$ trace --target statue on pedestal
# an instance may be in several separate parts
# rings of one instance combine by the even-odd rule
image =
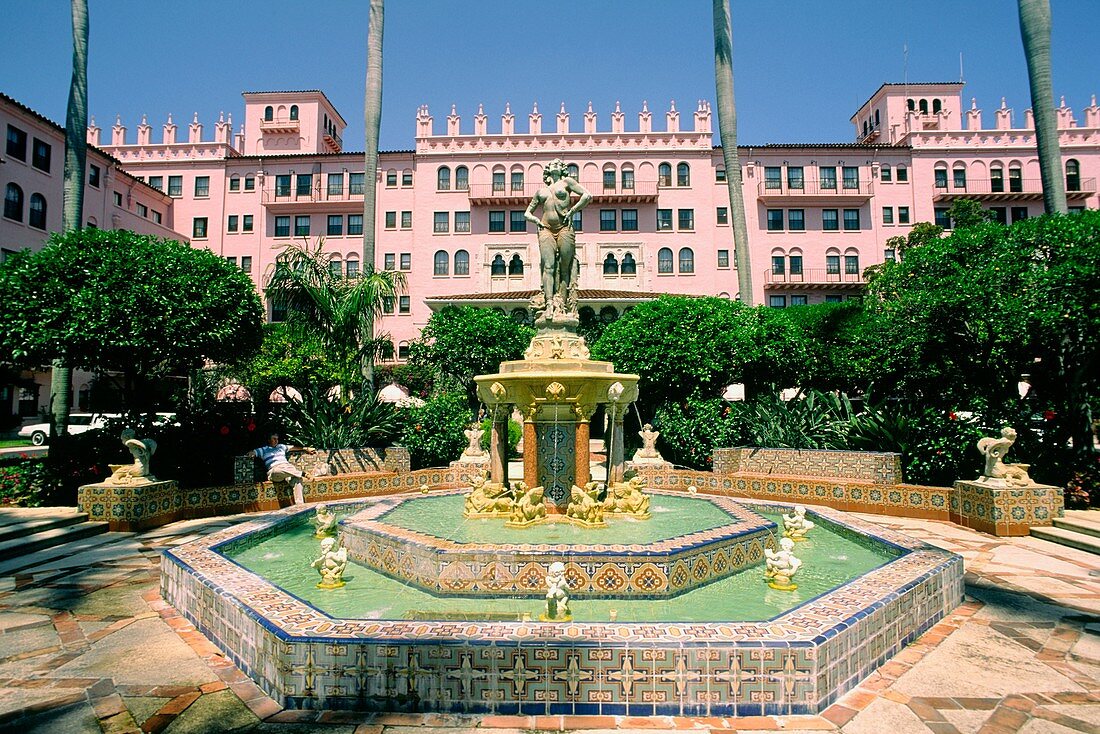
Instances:
[[[784,536],[789,538],[796,542],[805,541],[807,532],[816,526],[814,523],[806,518],[806,510],[802,505],[796,506],[791,514],[783,514]]]
[[[764,549],[766,563],[765,580],[772,589],[790,591],[797,589],[797,585],[792,582],[792,578],[802,565],[802,561],[794,556],[792,552],[794,541],[788,537],[782,537],[779,542],[780,550],[776,551]]]
[[[322,538],[336,534],[337,518],[335,514],[329,510],[325,504],[317,504],[316,513],[313,519],[313,523],[315,527],[315,538]]]
[[[653,430],[652,424],[646,423],[638,434],[642,441],[643,446],[635,452],[632,462],[637,463],[653,464],[658,463],[666,463],[662,456],[656,448],[656,442],[661,432]]]
[[[346,585],[342,578],[348,561],[348,551],[342,545],[334,549],[336,542],[335,538],[327,537],[320,542],[320,556],[311,563],[312,567],[318,570],[322,580],[316,586],[322,589],[334,589]]]
[[[1016,431],[1010,427],[1003,427],[1000,438],[988,437],[980,439],[977,444],[978,451],[985,457],[985,464],[982,476],[978,478],[978,482],[995,486],[1024,487],[1036,484],[1029,476],[1029,464],[1007,464],[1002,461],[1004,457],[1015,442],[1017,435]]]
[[[481,440],[484,432],[479,423],[474,422],[463,432],[468,441],[468,445],[463,451],[459,461],[465,463],[480,463],[487,460],[487,454],[481,447]]]
[[[508,527],[525,527],[544,520],[547,516],[547,511],[545,505],[545,490],[543,486],[529,487],[523,481],[516,481],[515,486],[515,497],[510,518],[506,525]]]
[[[134,460],[132,464],[120,465],[109,465],[113,473],[107,481],[122,484],[139,484],[152,483],[157,481],[150,471],[151,456],[155,453],[157,446],[156,442],[151,439],[138,439],[134,430],[128,428],[123,430],[120,437],[122,442],[130,452]]]
[[[571,612],[569,607],[568,584],[565,575],[565,565],[559,561],[551,564],[547,573],[546,611],[539,619],[543,621],[568,621],[572,619]]]

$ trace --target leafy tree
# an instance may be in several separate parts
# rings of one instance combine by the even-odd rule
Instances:
[[[476,401],[473,378],[478,375],[496,373],[502,361],[520,359],[534,334],[534,330],[509,318],[500,312],[489,309],[465,306],[445,308],[431,316],[419,339],[410,345],[409,364],[413,366],[430,366],[443,376],[454,381],[465,389],[472,399]]]
[[[852,394],[861,394],[869,391],[879,371],[879,361],[875,353],[880,346],[874,317],[860,302],[850,301],[839,304],[818,304],[777,310],[776,314],[797,329],[804,351],[793,354],[791,359],[805,359],[801,364],[790,364],[787,369],[798,374],[797,386],[808,389],[837,390]]]
[[[249,277],[217,255],[176,242],[119,230],[85,229],[54,235],[42,251],[16,253],[0,266],[0,300],[8,311],[0,325],[0,352],[9,354],[18,365],[35,366],[54,360],[92,371],[117,371],[124,375],[126,403],[129,408],[146,408],[141,381],[196,369],[208,361],[223,362],[254,351],[260,346],[263,309]]]
[[[283,385],[302,387],[312,384],[332,385],[340,383],[341,373],[340,366],[331,359],[318,339],[308,334],[303,335],[294,331],[285,323],[265,324],[263,328],[263,340],[260,350],[255,354],[236,361],[222,371],[247,387],[255,397],[267,396],[276,388]]]
[[[428,399],[423,406],[405,408],[400,412],[403,422],[400,443],[410,451],[412,469],[445,466],[451,461],[457,460],[467,443],[463,432],[475,418],[463,393],[456,391],[441,391]]]
[[[983,208],[977,200],[961,198],[954,201],[948,211],[948,217],[956,229],[974,226],[987,222],[993,221],[992,212]]]

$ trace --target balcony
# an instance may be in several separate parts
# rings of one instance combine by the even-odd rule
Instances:
[[[1043,196],[1041,179],[1010,179],[997,181],[985,180],[969,180],[964,187],[937,187],[933,198],[934,202],[946,202],[962,198],[966,198],[990,202],[1015,201],[1041,201]],[[1066,196],[1068,200],[1081,200],[1096,194],[1096,178],[1089,178],[1080,181],[1071,191],[1067,187]]]
[[[862,134],[857,141],[860,144],[868,144],[874,142],[880,136],[881,130],[881,125],[874,125],[867,130],[867,132]]]
[[[342,149],[342,138],[334,132],[325,132],[323,135],[322,140],[326,147],[331,152],[340,152]]]
[[[862,290],[865,283],[860,273],[849,273],[841,271],[830,271],[826,269],[803,269],[801,273],[793,273],[787,272],[777,273],[771,270],[764,271],[764,290],[770,290]]]
[[[262,188],[261,195],[263,204],[274,212],[307,210],[314,205],[323,205],[334,212],[339,211],[358,211],[362,209],[363,193],[359,189],[356,194],[349,192],[349,187],[345,186],[338,191],[316,186],[307,193],[300,193],[294,188],[287,190],[280,190],[273,186]]]
[[[531,182],[514,188],[509,184],[471,184],[469,188],[470,205],[496,205],[505,206],[526,205],[543,184]],[[657,202],[658,188],[656,181],[636,181],[633,187],[623,187],[619,184],[606,188],[602,181],[579,183],[592,194],[592,203],[611,203],[620,204]]]
[[[820,182],[808,179],[802,182],[801,186],[792,186],[788,181],[759,181],[758,186],[758,199],[767,204],[795,203],[816,200],[841,204],[848,203],[862,203],[868,201],[873,195],[873,187],[870,181],[858,181],[846,183],[842,180]]]
[[[300,121],[296,119],[292,120],[287,118],[283,119],[261,120],[260,125],[261,132],[265,134],[277,134],[296,133],[300,131]]]

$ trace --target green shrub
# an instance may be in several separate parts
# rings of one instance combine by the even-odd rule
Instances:
[[[514,420],[508,420],[508,456],[516,456],[516,449],[522,436],[522,425]],[[483,431],[480,444],[482,449],[488,451],[490,447],[491,433],[492,427],[490,418],[481,421],[480,427]]]
[[[785,401],[777,394],[764,394],[751,401],[731,404],[734,421],[741,425],[748,445],[757,447],[807,449],[842,449],[847,447],[847,436],[851,407],[846,398],[812,390],[797,398]]]
[[[386,446],[399,430],[398,417],[393,404],[378,402],[376,394],[365,385],[347,399],[330,399],[325,388],[317,385],[312,385],[302,392],[302,402],[292,401],[283,407],[282,415],[288,425],[288,440],[299,445],[328,450],[358,448],[369,446]]]
[[[399,442],[409,450],[412,469],[446,466],[452,461],[457,460],[468,443],[463,433],[474,419],[473,411],[469,408],[466,394],[456,391],[438,393],[428,398],[423,406],[401,409],[402,428]]]
[[[666,403],[659,407],[654,417],[654,426],[661,434],[658,439],[657,448],[665,459],[675,464],[701,470],[709,470],[712,465],[712,453],[714,448],[741,445],[745,441],[742,427],[734,417],[729,404],[718,398],[706,399],[694,396],[681,403]]]
[[[12,462],[0,463],[0,506],[12,506],[33,507],[42,505],[42,482],[44,471],[43,459],[38,458],[25,458]]]

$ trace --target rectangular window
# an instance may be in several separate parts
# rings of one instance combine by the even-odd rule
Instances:
[[[411,270],[411,253],[400,253],[399,264],[400,262],[400,270],[405,271]]]
[[[401,314],[406,314],[410,313],[411,307],[411,300],[410,296],[404,295],[399,297],[398,312]]]
[[[357,173],[349,173],[349,194],[354,195],[363,195],[365,190],[365,174],[361,172]]]
[[[433,217],[433,231],[437,233],[444,233],[449,232],[449,212],[434,212]]]
[[[193,219],[193,238],[198,239],[204,239],[207,237],[208,225],[208,219],[205,217],[197,217]]]
[[[786,308],[786,296],[782,295],[769,295],[769,306],[773,308]]]
[[[805,231],[804,209],[790,209],[788,212],[788,229],[791,231]]]
[[[298,174],[296,180],[296,195],[299,197],[306,197],[310,196],[312,189],[312,174]]]
[[[966,178],[966,173],[965,169],[953,169],[953,187],[957,189],[961,189],[965,190],[967,185]]]
[[[819,168],[820,189],[825,190],[835,190],[837,187],[837,182],[836,167],[828,166],[823,166]]]
[[[239,223],[239,219],[238,215],[229,215],[227,221],[227,232],[233,233],[238,231]]]
[[[638,213],[636,209],[623,209],[621,212],[621,231],[638,231]]]
[[[250,273],[252,269],[252,256],[242,256],[240,260],[240,264],[241,270],[247,273]]]
[[[603,171],[603,187],[604,191],[614,191],[616,187],[616,173],[613,169]]]
[[[600,212],[600,231],[616,231],[617,219],[616,209],[602,209]],[[614,184],[614,179],[612,179],[612,184]]]
[[[93,187],[98,188],[100,187],[101,173],[100,167],[93,164],[89,164],[88,169],[89,170],[88,177],[88,184]]]
[[[396,269],[396,258],[395,254],[391,253],[386,253],[384,256],[384,270],[392,271]]]
[[[306,215],[295,216],[295,237],[308,237],[310,234],[310,216]]]
[[[771,270],[773,275],[784,275],[786,262],[785,257],[776,255],[778,256],[772,256],[771,260],[772,264]]]
[[[999,193],[1004,192],[1004,174],[1003,169],[998,168],[994,168],[990,170],[991,193]]]
[[[894,224],[894,212],[893,207],[882,207],[882,223],[885,225]]]
[[[805,295],[790,295],[790,304],[792,307],[797,306],[802,306],[807,305],[808,301],[808,297]]]
[[[803,271],[803,259],[801,255],[791,255],[789,258],[789,271],[791,275],[802,275]]]
[[[945,229],[951,229],[951,222],[947,208],[934,208],[934,218],[935,224]]]
[[[575,211],[572,216],[572,226],[575,232],[583,232],[583,211]]]
[[[859,209],[844,209],[843,211],[844,231],[858,231],[860,228],[860,213]]]
[[[781,189],[782,185],[782,178],[781,180],[782,171],[781,167],[775,166],[776,167],[769,166],[765,168],[765,189]]]
[[[898,206],[898,224],[910,224],[910,214],[909,207]]]
[[[852,166],[845,166],[842,168],[843,180],[843,189],[853,189],[858,190],[860,186],[859,179],[859,168]]]
[[[908,182],[908,171],[907,167],[903,165],[899,165],[896,170],[896,178],[897,182]]]
[[[150,176],[148,179],[148,183],[150,187],[158,190],[163,191],[163,176]]]
[[[290,216],[275,216],[275,237],[290,237]]]
[[[397,187],[397,172],[392,170],[387,172],[385,179],[385,183],[386,187]]]
[[[229,192],[239,192],[241,182],[239,177],[235,176],[229,179]]]
[[[830,275],[838,275],[840,272],[840,255],[826,255],[826,273]]]
[[[194,187],[194,196],[197,198],[204,198],[209,197],[210,193],[209,189],[210,181],[210,176],[196,176]]]
[[[328,215],[326,231],[327,236],[343,236],[343,215]]]
[[[113,201],[115,206],[122,207],[123,205],[123,198],[121,193],[115,190],[112,194]]]
[[[694,209],[678,209],[678,230],[694,230]]]
[[[168,190],[167,192],[170,197],[182,197],[182,183],[183,179],[182,176],[168,176]]]
[[[783,231],[784,227],[783,220],[783,209],[769,209],[767,212],[767,231]]]
[[[1011,207],[1011,220],[1013,223],[1027,219],[1029,214],[1028,207]]]
[[[384,314],[393,314],[395,311],[395,299],[391,296],[384,296],[382,300],[382,310]]]
[[[729,250],[721,249],[717,251],[717,268],[730,268],[730,263]]]
[[[882,165],[880,169],[880,180],[883,182],[892,182],[892,168],[888,165]]]
[[[413,175],[411,171],[404,171],[402,174],[402,178],[401,183],[402,187],[411,187],[413,184]]]
[[[509,212],[509,230],[512,232],[527,232],[527,222],[524,215],[524,211],[514,210]]]
[[[802,190],[804,187],[804,169],[800,166],[788,166],[787,171],[787,183],[789,189],[798,190]]]
[[[237,256],[226,256],[225,259],[227,263],[235,267],[237,266]]]
[[[839,231],[838,211],[837,209],[822,209],[822,231]]]
[[[656,209],[657,225],[657,231],[670,231],[673,229],[672,218],[672,209]]]
[[[839,295],[825,295],[825,303],[830,304],[841,303],[845,302],[843,296]]]
[[[242,216],[242,232],[253,232],[253,224],[254,218],[252,214],[247,214]]]
[[[401,211],[401,229],[410,229],[412,226],[412,211]]]
[[[276,197],[287,197],[290,195],[291,187],[291,177],[288,173],[287,175],[277,175],[275,178],[275,193]]]
[[[1023,191],[1022,178],[1022,171],[1018,168],[1010,168],[1009,173],[1009,191],[1012,192],[1019,193]]]
[[[505,191],[505,172],[503,171],[492,172],[492,190],[495,192],[501,192]]]
[[[859,260],[858,255],[845,255],[844,257],[845,275],[859,275]]]
[[[403,360],[408,359],[410,351],[410,346],[407,344],[399,344],[397,353],[398,359]]]
[[[244,181],[244,191],[255,191],[255,178],[251,176],[247,176]]]
[[[715,183],[723,183],[727,182],[726,172],[726,168],[715,168]]]
[[[51,159],[51,145],[37,138],[33,138],[32,161],[32,166],[47,173],[50,171]]]
[[[455,232],[467,233],[471,231],[470,226],[471,220],[469,211],[454,212],[454,228]]]
[[[728,207],[717,207],[716,212],[716,223],[720,225],[728,224]]]
[[[353,279],[358,277],[360,272],[359,264],[359,260],[347,260],[345,263],[345,274],[347,279]]]
[[[152,213],[152,221],[157,224],[162,224],[162,213],[154,210]]]
[[[386,229],[395,229],[397,220],[397,213],[394,211],[386,211],[384,217],[384,225]]]
[[[895,249],[891,248],[885,248],[883,252],[884,252],[884,262],[896,262],[896,253]]]
[[[622,189],[625,191],[633,191],[635,187],[634,171],[631,169],[625,169],[621,171],[621,179]]]
[[[354,235],[363,235],[363,214],[349,214],[347,218],[347,233],[349,236]]]
[[[1008,215],[1006,207],[991,207],[990,210],[994,221],[1002,225],[1008,225]]]
[[[505,211],[489,211],[488,216],[489,217],[488,228],[488,232],[506,232],[505,223]]]
[[[340,197],[343,192],[343,173],[329,173],[327,180],[327,193],[329,197]]]
[[[27,136],[26,132],[9,124],[7,128],[7,136],[6,153],[11,157],[26,163]]]
[[[947,169],[936,169],[934,172],[934,188],[946,189],[948,185],[947,173]]]
[[[338,259],[330,259],[328,265],[329,272],[331,276],[338,279],[343,276],[343,263]]]
[[[516,192],[523,192],[524,188],[524,175],[522,171],[515,171],[510,174],[511,191]]]

